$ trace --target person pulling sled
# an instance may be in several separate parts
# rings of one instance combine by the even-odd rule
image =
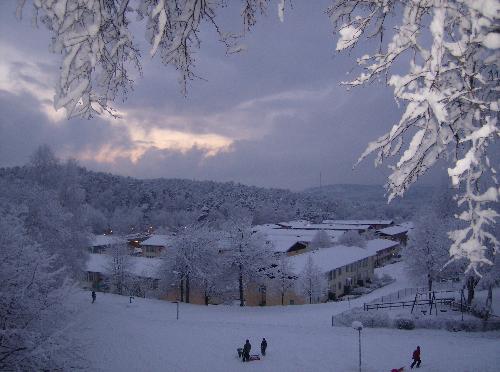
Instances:
[[[247,339],[244,345],[243,350],[243,360],[241,361],[245,362],[250,360],[250,357],[251,345],[248,339]]]
[[[416,365],[417,368],[419,368],[421,363],[420,352],[420,346],[417,346],[417,347],[416,351],[415,349],[412,356],[413,362],[410,367],[411,367],[412,370],[415,365]]]

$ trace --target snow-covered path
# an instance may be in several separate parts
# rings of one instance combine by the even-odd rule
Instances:
[[[321,371],[357,371],[358,355],[357,332],[349,328],[330,327],[331,314],[343,311],[350,305],[346,302],[299,306],[254,308],[245,308],[225,306],[212,306],[180,305],[180,319],[176,321],[176,305],[165,301],[137,299],[130,305],[127,297],[99,293],[96,304],[91,304],[89,292],[82,292],[79,298],[79,313],[76,330],[86,343],[86,355],[91,363],[88,370],[109,371]],[[362,333],[363,371],[389,371],[394,367],[409,366],[411,353],[417,344],[422,347],[423,371],[497,371],[500,364],[500,332],[472,333],[423,330],[404,331],[388,329],[364,329]],[[261,338],[265,336],[269,343],[268,354],[263,360],[244,364],[236,358],[236,348],[242,346],[246,338],[250,339],[253,351],[258,353]],[[380,293],[374,293],[368,296],[378,297]]]

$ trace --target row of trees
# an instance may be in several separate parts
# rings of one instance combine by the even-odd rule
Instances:
[[[155,276],[160,278],[158,288],[148,279],[140,279],[141,274],[133,265],[134,259],[126,245],[115,245],[107,252],[110,258],[107,268],[108,276],[105,283],[111,291],[121,294],[145,296],[149,294],[159,296],[175,291],[180,301],[190,303],[193,288],[202,294],[206,305],[214,298],[230,301],[238,299],[240,306],[244,307],[250,284],[255,289],[265,287],[265,292],[280,296],[284,306],[286,296],[292,292],[302,295],[311,303],[321,301],[327,290],[327,282],[325,274],[320,270],[310,256],[302,272],[297,272],[287,255],[274,252],[271,244],[262,233],[256,231],[252,228],[251,217],[243,212],[226,220],[189,225],[180,230],[174,238],[171,246],[161,258],[162,262],[160,268],[155,272]],[[321,230],[312,241],[313,248],[330,247],[332,243],[328,237],[324,238]]]
[[[163,288],[169,289],[173,286],[178,288],[181,301],[190,302],[190,290],[193,285],[202,290],[207,305],[212,297],[225,298],[238,298],[240,306],[244,306],[249,285],[259,286],[264,285],[267,291],[280,295],[284,305],[285,297],[291,290],[306,296],[315,302],[326,289],[326,278],[312,261],[307,266],[302,272],[297,273],[291,265],[289,258],[282,254],[276,254],[263,234],[252,229],[251,218],[247,216],[223,222],[221,230],[202,225],[186,227],[177,237],[173,248],[165,254],[161,274],[163,281]]]

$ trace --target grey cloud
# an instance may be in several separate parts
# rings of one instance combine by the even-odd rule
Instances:
[[[241,182],[254,185],[287,187],[297,189],[318,184],[321,171],[324,183],[383,183],[388,173],[385,169],[374,169],[370,158],[353,171],[352,166],[369,141],[384,133],[398,118],[399,112],[390,90],[379,85],[347,92],[339,83],[347,78],[346,74],[352,67],[355,56],[337,56],[330,22],[323,12],[330,3],[324,0],[311,2],[295,2],[293,10],[287,9],[284,23],[279,22],[273,8],[269,10],[269,16],[259,18],[258,24],[242,41],[249,49],[240,54],[226,56],[213,30],[204,26],[201,34],[202,48],[197,54],[197,73],[205,79],[192,81],[187,98],[180,94],[175,69],[161,65],[157,58],[150,59],[141,24],[133,26],[139,30],[137,40],[143,51],[144,76],[138,79],[134,90],[125,102],[118,102],[116,106],[127,113],[127,117],[114,123],[102,119],[61,121],[56,124],[49,122],[40,109],[40,99],[26,94],[17,96],[0,91],[0,131],[0,165],[21,164],[39,143],[51,144],[59,155],[70,156],[84,152],[97,153],[104,147],[126,149],[138,144],[132,142],[127,130],[127,120],[138,122],[146,130],[154,127],[198,134],[212,133],[236,139],[229,152],[221,152],[207,159],[205,150],[196,147],[184,152],[150,147],[135,164],[125,156],[116,158],[113,163],[82,160],[82,164],[94,169],[140,177],[179,177]],[[15,51],[29,55],[30,62],[36,62],[39,68],[55,79],[60,56],[48,53],[49,35],[46,30],[33,31],[26,18],[21,24],[12,17],[10,6],[2,3],[0,14],[0,39]],[[222,24],[228,24],[226,30],[241,31],[240,21],[233,18],[236,8],[229,6],[219,17]],[[46,87],[54,83],[48,79],[24,74],[16,78]]]
[[[131,145],[130,140],[124,132],[99,119],[89,120],[77,119],[55,124],[49,121],[46,116],[40,113],[40,102],[28,94],[16,95],[0,90],[0,166],[7,166],[23,164],[28,160],[29,156],[40,144],[49,144],[58,156],[70,157],[79,152],[86,150],[91,152],[96,151],[105,144],[113,144],[125,147]]]

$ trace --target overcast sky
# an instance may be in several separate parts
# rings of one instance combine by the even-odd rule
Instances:
[[[175,70],[150,58],[141,24],[134,27],[136,39],[142,46],[144,76],[136,81],[135,89],[124,102],[116,102],[115,107],[125,115],[122,119],[66,120],[64,112],[53,109],[54,83],[61,57],[48,52],[49,35],[43,28],[33,29],[28,8],[22,23],[14,17],[16,1],[1,1],[0,9],[0,167],[24,164],[37,146],[48,143],[61,158],[73,157],[90,169],[143,178],[159,177],[241,182],[245,184],[288,188],[296,190],[318,185],[321,171],[323,184],[343,183],[382,184],[389,172],[386,167],[375,169],[371,158],[353,171],[352,166],[369,141],[381,135],[397,121],[399,112],[390,90],[381,84],[354,90],[349,92],[339,83],[346,79],[359,52],[337,56],[331,24],[324,12],[328,1],[296,1],[293,10],[287,9],[284,23],[280,23],[274,4],[243,42],[248,47],[244,53],[227,56],[213,31],[207,27],[202,33],[202,49],[197,54],[197,72],[204,80],[193,81],[190,85],[187,98],[181,95]],[[239,12],[229,9],[220,18],[221,25],[232,31],[240,31]]]

